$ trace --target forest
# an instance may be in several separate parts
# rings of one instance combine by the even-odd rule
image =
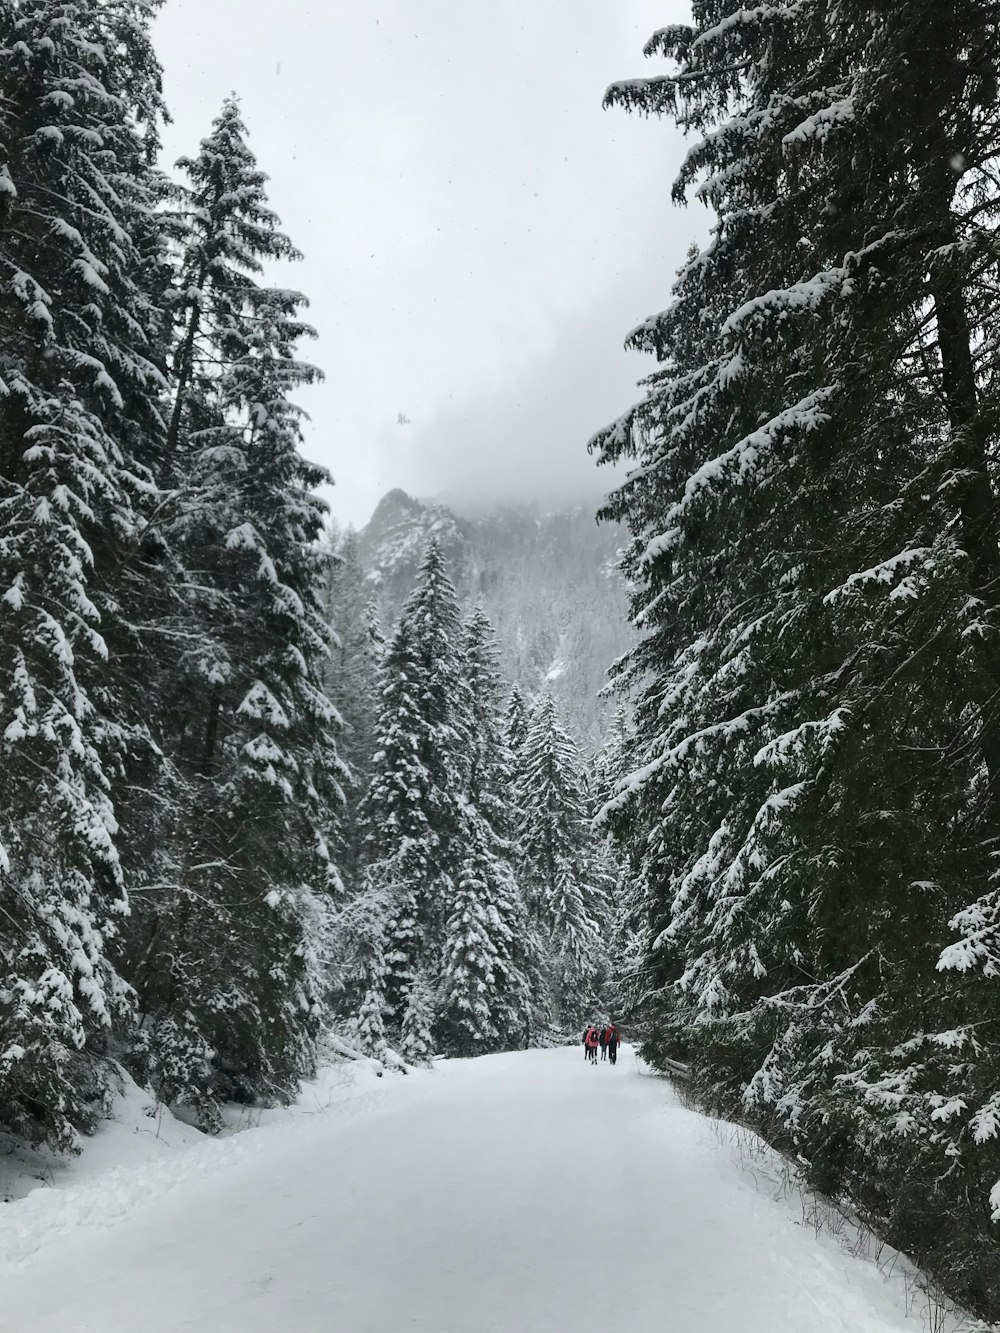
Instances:
[[[529,701],[500,678],[496,635],[482,610],[461,608],[438,544],[428,541],[415,588],[384,638],[353,535],[336,536],[315,490],[325,474],[300,456],[302,411],[296,392],[321,374],[302,358],[305,298],[268,280],[276,264],[298,258],[272,207],[235,98],[227,99],[197,150],[168,177],[157,166],[162,77],[148,32],[155,5],[135,0],[0,5],[1,136],[6,152],[0,191],[3,494],[0,506],[2,767],[0,981],[0,1127],[14,1138],[72,1149],[104,1112],[120,1066],[167,1105],[190,1108],[203,1129],[220,1127],[219,1105],[288,1100],[316,1066],[317,1044],[333,1022],[376,1057],[392,1049],[409,1062],[525,1046],[577,1026],[608,990],[614,951],[615,857],[591,825],[600,798],[598,757],[582,750],[545,694]]]
[[[584,1022],[623,1020],[651,1069],[688,1072],[686,1095],[703,1111],[750,1128],[980,1317],[1000,1319],[1000,868],[1000,17],[995,0],[908,0],[890,7],[845,0],[693,0],[691,21],[659,29],[645,47],[658,72],[610,84],[607,113],[665,119],[688,137],[671,200],[707,209],[711,231],[676,274],[669,303],[627,336],[650,359],[636,404],[589,442],[609,481],[599,519],[620,526],[633,639],[602,690],[601,738],[580,734],[551,690],[525,694],[501,668],[518,654],[464,592],[433,534],[422,547],[414,584],[385,624],[354,533],[337,530],[318,491],[330,478],[300,452],[312,366],[306,296],[275,283],[300,255],[282,229],[235,94],[169,174],[159,160],[167,109],[150,27],[162,0],[0,0],[0,1135],[72,1153],[108,1112],[122,1073],[213,1133],[225,1106],[290,1103],[333,1031],[393,1067],[577,1041]]]
[[[673,73],[611,84],[607,104],[637,114],[669,117],[693,137],[673,197],[701,201],[714,217],[710,238],[678,272],[670,305],[630,334],[657,362],[641,402],[593,442],[598,459],[630,468],[605,510],[632,531],[626,566],[642,641],[617,670],[636,700],[629,773],[603,814],[628,849],[649,919],[634,999],[648,1019],[647,1057],[690,1062],[702,1105],[750,1124],[799,1161],[817,1190],[846,1199],[978,1312],[1000,1316],[1000,1036],[997,1003],[1000,927],[1000,550],[998,546],[998,168],[1000,32],[996,5],[975,0],[913,0],[892,6],[777,0],[748,8],[707,0],[693,6],[695,21],[656,32],[645,53],[669,60]]]

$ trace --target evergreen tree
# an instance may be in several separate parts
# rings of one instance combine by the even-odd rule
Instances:
[[[463,630],[438,548],[430,545],[420,578],[383,659],[383,685],[373,777],[363,803],[370,873],[386,885],[393,906],[384,936],[388,1010],[403,1027],[404,1050],[416,1050],[433,1027],[446,1049],[467,1054],[517,1044],[532,1027],[541,970],[539,938],[528,921],[521,892],[512,870],[515,815],[511,799],[513,769],[500,710],[501,686],[494,630],[481,610],[476,610]],[[419,978],[435,977],[438,1009],[433,1013],[428,984]]]
[[[481,1054],[491,1049],[499,1037],[492,994],[496,981],[497,942],[494,937],[501,925],[492,897],[490,880],[495,864],[484,848],[471,850],[462,864],[447,926],[447,936],[442,985],[442,1023],[451,1050],[460,1055]]]
[[[363,788],[371,764],[378,667],[384,648],[377,615],[359,553],[357,533],[350,527],[342,536],[331,535],[331,547],[334,557],[328,580],[327,602],[329,622],[335,633],[334,648],[324,670],[324,683],[331,698],[337,699],[344,723],[341,749],[346,762]]]
[[[384,650],[377,614],[360,560],[356,533],[350,529],[341,536],[330,533],[332,560],[327,589],[327,617],[334,636],[334,646],[324,672],[323,683],[328,697],[335,700],[343,723],[340,751],[351,774],[345,813],[343,865],[346,879],[355,877],[360,856],[358,808],[371,776],[378,697],[379,668]]]
[[[519,757],[527,735],[529,720],[529,709],[521,689],[515,684],[510,691],[504,717],[504,730],[508,747],[514,757]]]
[[[301,295],[260,285],[257,278],[266,261],[296,256],[269,207],[235,100],[229,99],[196,158],[181,162],[189,177],[175,313],[178,335],[165,467],[175,493],[164,527],[187,577],[173,626],[182,650],[153,686],[162,746],[173,762],[169,875],[156,875],[132,935],[129,966],[149,1021],[141,1057],[152,1078],[168,1058],[179,1011],[213,1057],[190,1067],[189,1083],[172,1095],[195,1104],[210,1125],[218,1097],[286,1096],[309,1067],[326,985],[323,951],[330,905],[341,885],[329,851],[345,775],[334,741],[339,718],[318,684],[329,641],[323,602],[325,560],[317,543],[325,510],[312,491],[326,476],[299,456],[301,411],[289,396],[318,375],[295,357],[296,343],[311,332],[300,320]]]
[[[993,1242],[968,1197],[987,1197],[1000,1169],[992,1102],[1000,1052],[979,1026],[989,1014],[1000,719],[995,644],[1000,571],[993,478],[996,283],[995,98],[1000,51],[995,15],[986,0],[834,7],[813,0],[745,9],[729,3],[696,4],[693,24],[661,31],[647,49],[675,60],[675,74],[613,86],[609,100],[646,112],[665,112],[701,136],[684,163],[674,195],[696,191],[718,214],[711,245],[681,269],[670,309],[639,326],[631,341],[661,360],[644,401],[597,440],[602,459],[634,464],[606,510],[634,534],[626,566],[644,638],[622,670],[640,688],[632,775],[621,781],[607,817],[632,849],[648,892],[650,988],[661,996],[650,1052],[692,1054],[704,1095],[723,1110],[746,1115],[806,1159],[824,1189],[847,1189],[902,1247],[945,1274],[963,1297],[995,1313],[1000,1296],[955,1266],[953,1236],[982,1259]],[[985,890],[968,912],[969,883]],[[948,949],[949,920],[964,937]]]
[[[357,1039],[362,1050],[374,1059],[383,1060],[389,1046],[384,1022],[385,1002],[386,959],[383,951],[384,921],[384,900],[377,887],[367,880],[363,891],[358,897],[361,907],[361,914],[354,931],[358,943],[359,983],[355,1005]]]
[[[435,1018],[435,1008],[431,987],[424,974],[417,974],[409,991],[402,1026],[401,1054],[408,1063],[416,1065],[430,1065],[435,1050],[432,1034]]]
[[[506,839],[511,831],[512,820],[511,793],[513,777],[513,756],[508,739],[507,724],[510,719],[510,709],[506,718],[501,714],[500,702],[503,689],[499,666],[499,652],[494,628],[480,605],[476,606],[465,627],[464,642],[464,677],[469,709],[467,724],[468,748],[468,797],[471,805],[500,840]]]
[[[643,876],[643,858],[629,845],[617,844],[599,824],[598,831],[605,834],[600,850],[610,897],[608,946],[613,989],[608,998],[614,1013],[632,1029],[642,1023],[643,1011],[648,1001],[646,960],[651,942],[648,934],[646,912],[649,895]],[[629,709],[621,700],[615,710],[607,737],[595,759],[596,804],[605,808],[629,774],[631,756],[637,743]]]
[[[362,1001],[357,1024],[359,1042],[363,1051],[376,1060],[383,1060],[387,1050],[387,1042],[383,1019],[383,996],[377,988],[369,988],[365,993]]]
[[[500,1046],[512,1046],[544,1024],[546,1014],[542,974],[542,944],[527,914],[522,886],[518,881],[516,832],[519,820],[514,794],[516,761],[508,738],[520,694],[512,690],[506,714],[501,714],[502,681],[499,668],[499,651],[494,628],[480,606],[476,608],[467,623],[465,639],[465,669],[470,705],[469,730],[470,746],[467,847],[474,873],[481,876],[488,909],[485,917],[493,961],[488,1001]]]
[[[607,918],[607,901],[596,841],[591,828],[591,806],[579,749],[560,723],[551,696],[543,695],[533,710],[515,785],[515,799],[519,814],[518,847],[524,862],[525,892],[530,916],[547,940],[557,1010],[566,1021],[576,1022],[577,1010],[589,1001],[605,960],[600,931]]]
[[[0,398],[0,595],[5,613],[0,651],[0,867],[6,888],[0,943],[0,1126],[65,1147],[92,1119],[101,1085],[94,1061],[114,1020],[128,1012],[130,998],[110,962],[109,946],[128,911],[112,794],[113,777],[145,739],[134,718],[142,681],[119,674],[109,648],[123,631],[120,601],[127,567],[136,557],[151,499],[161,429],[158,408],[162,385],[158,320],[143,283],[159,249],[153,211],[160,182],[151,168],[160,116],[159,68],[149,46],[147,24],[156,5],[135,0],[25,0],[0,6]]]
[[[431,541],[424,556],[417,585],[406,604],[385,656],[372,778],[362,804],[367,862],[396,887],[397,903],[386,939],[387,1003],[397,1022],[402,1020],[407,995],[421,966],[436,969],[440,962],[451,899],[463,855],[462,842],[467,815],[465,798],[469,769],[469,705],[462,667],[461,623],[457,600],[438,545]]]

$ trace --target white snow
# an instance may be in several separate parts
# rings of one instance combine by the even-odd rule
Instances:
[[[786,147],[798,143],[805,143],[810,139],[823,140],[837,125],[854,120],[856,112],[854,95],[847,95],[809,116],[797,125],[794,130],[782,137],[782,144]]]
[[[744,1170],[713,1122],[681,1106],[665,1081],[644,1074],[627,1046],[616,1066],[587,1066],[576,1048],[440,1063],[433,1071],[376,1080],[366,1068],[346,1065],[319,1082],[297,1108],[265,1114],[263,1127],[209,1143],[171,1120],[160,1145],[151,1122],[140,1149],[114,1165],[87,1152],[77,1181],[0,1208],[0,1328],[6,1333],[403,1333],[890,1333],[921,1328],[918,1312],[908,1313],[904,1260],[889,1275],[804,1224],[800,1197],[767,1187],[769,1154],[757,1158],[758,1175]],[[116,1157],[124,1142],[112,1133],[105,1146]]]
[[[544,676],[545,683],[551,683],[558,680],[566,674],[567,668],[567,662],[562,656],[557,655]]]

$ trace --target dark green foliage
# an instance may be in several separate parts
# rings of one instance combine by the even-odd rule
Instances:
[[[602,952],[593,911],[602,898],[588,823],[588,803],[578,751],[554,719],[550,702],[540,707],[545,737],[559,751],[550,755],[560,773],[535,793],[543,805],[557,787],[559,794],[531,824],[533,829],[549,817],[559,825],[559,849],[550,856],[554,869],[550,886],[535,886],[520,781],[508,738],[511,715],[501,714],[502,687],[494,631],[478,608],[463,628],[439,548],[430,544],[420,578],[385,653],[373,776],[362,805],[368,844],[367,918],[383,903],[383,989],[388,1017],[410,1053],[423,1051],[431,1029],[439,1049],[466,1055],[530,1044],[566,1013],[587,1002],[600,978]],[[539,784],[541,777],[532,770],[524,782]]]
[[[136,903],[126,967],[137,988],[148,1034],[139,1067],[170,1100],[192,1100],[210,1121],[215,1100],[287,1096],[309,1066],[326,984],[318,954],[339,880],[329,851],[345,775],[333,741],[338,718],[319,680],[330,642],[323,600],[326,565],[318,544],[324,510],[312,491],[326,476],[298,455],[301,413],[288,396],[317,373],[295,358],[295,343],[310,332],[298,317],[303,297],[257,283],[263,261],[296,256],[268,205],[236,103],[229,100],[196,158],[182,162],[192,184],[176,227],[183,242],[174,310],[179,325],[165,469],[173,487],[161,526],[185,578],[166,629],[177,651],[161,658],[162,673],[150,682],[160,745],[170,764],[169,818],[158,830],[155,871]],[[173,1046],[179,1041],[202,1058],[177,1058]]]
[[[1000,679],[996,667],[1000,564],[995,486],[996,163],[999,123],[994,98],[1000,49],[995,7],[979,1],[835,6],[815,4],[696,3],[693,26],[665,29],[648,48],[675,61],[677,74],[613,86],[610,101],[646,112],[665,112],[699,135],[677,180],[678,199],[694,186],[718,216],[710,246],[681,269],[670,309],[639,326],[631,341],[660,359],[644,401],[597,440],[602,458],[639,464],[607,506],[634,534],[626,565],[644,638],[621,671],[640,690],[632,769],[607,806],[607,824],[628,844],[646,894],[644,979],[651,1054],[693,1059],[700,1088],[712,1107],[747,1118],[812,1162],[817,1184],[853,1195],[900,1243],[947,1276],[957,1294],[995,1315],[993,1288],[956,1263],[946,1233],[958,1228],[968,1252],[993,1244],[989,1199],[1000,1170],[993,1102],[1000,1050],[992,1033]]]
[[[159,188],[150,163],[160,114],[159,69],[148,48],[146,25],[153,6],[134,0],[51,2],[0,4],[0,601],[4,628],[0,640],[0,1127],[66,1147],[99,1107],[101,1084],[90,1064],[130,1001],[108,953],[128,908],[112,791],[119,770],[149,748],[134,709],[135,682],[115,669],[116,622],[149,511],[161,431],[157,408],[163,383],[157,319],[144,284],[152,252],[150,216]]]
[[[608,965],[604,937],[609,917],[605,868],[599,842],[592,830],[593,804],[587,784],[582,754],[559,720],[552,697],[544,694],[532,711],[518,760],[514,789],[517,818],[516,831],[529,918],[545,939],[550,992],[557,1017],[572,1030],[592,1012]]]
[[[329,641],[322,598],[326,565],[317,545],[325,510],[312,493],[325,476],[298,456],[300,412],[290,395],[318,374],[295,359],[303,298],[259,284],[262,262],[295,256],[268,207],[235,102],[228,102],[199,158],[187,164],[192,189],[178,192],[153,168],[161,115],[160,76],[147,31],[157,0],[28,0],[0,5],[0,253],[0,399],[0,590],[5,612],[0,654],[0,1129],[67,1148],[103,1108],[113,1050],[166,1100],[193,1102],[207,1127],[218,1124],[218,1100],[287,1096],[308,1067],[325,997],[330,904],[340,885],[329,851],[341,804],[335,711],[319,686]]]

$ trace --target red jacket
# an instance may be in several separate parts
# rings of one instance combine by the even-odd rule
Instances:
[[[604,1039],[607,1044],[618,1044],[620,1041],[620,1034],[619,1029],[613,1025],[606,1028],[603,1034]]]
[[[585,1035],[585,1045],[590,1048],[597,1048],[599,1041],[597,1029],[593,1028],[588,1029]]]

